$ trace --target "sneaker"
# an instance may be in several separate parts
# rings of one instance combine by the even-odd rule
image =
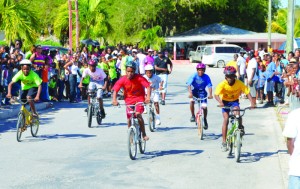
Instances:
[[[161,105],[165,105],[165,100],[161,100]]]
[[[244,126],[242,125],[240,125],[239,128],[241,132],[241,136],[245,135],[245,133]]]
[[[221,148],[223,152],[226,152],[228,150],[227,145],[227,143],[226,142],[222,142],[222,144]]]
[[[144,108],[144,110],[143,114],[147,114],[147,108]]]
[[[204,118],[204,127],[203,127],[206,131],[208,129],[208,125],[207,120],[208,119]]]
[[[190,122],[195,122],[195,116],[193,116],[190,118]]]
[[[105,112],[105,110],[103,109],[100,111],[102,119],[104,119],[106,115]]]
[[[161,123],[160,119],[156,119],[156,120],[155,124],[158,125],[162,124]]]

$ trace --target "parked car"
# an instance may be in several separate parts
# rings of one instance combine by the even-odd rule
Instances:
[[[202,56],[204,51],[205,46],[197,46],[197,47],[196,51],[190,51],[189,54],[189,59],[191,63],[195,62],[200,61],[202,60]]]
[[[202,56],[202,63],[212,67],[212,66],[221,67],[225,67],[226,63],[232,60],[233,60],[233,56],[234,54],[238,54],[240,52],[241,48],[240,46],[231,44],[213,44],[209,45],[206,45]]]

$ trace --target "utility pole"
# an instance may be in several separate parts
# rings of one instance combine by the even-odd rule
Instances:
[[[272,20],[271,18],[272,6],[272,0],[269,0],[268,13],[268,49],[271,48],[271,26],[272,22],[271,24]]]
[[[288,7],[287,24],[287,31],[286,36],[287,34],[286,49],[285,48],[286,52],[287,53],[291,51],[294,51],[294,2],[295,4],[294,0],[288,0]]]
[[[72,29],[73,31],[72,24],[72,0],[68,0],[69,6],[69,48],[71,51],[72,53]]]
[[[79,19],[78,4],[78,0],[75,0],[75,5],[76,19],[76,51],[79,46]]]

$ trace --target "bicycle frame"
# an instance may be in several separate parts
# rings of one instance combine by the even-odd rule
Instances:
[[[22,104],[20,111],[21,112],[22,112],[25,118],[25,125],[30,125],[32,120],[32,116],[31,112],[30,112],[26,109],[25,104]]]

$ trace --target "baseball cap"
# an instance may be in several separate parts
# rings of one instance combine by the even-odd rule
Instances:
[[[153,50],[152,49],[148,49],[148,52],[153,52]]]

